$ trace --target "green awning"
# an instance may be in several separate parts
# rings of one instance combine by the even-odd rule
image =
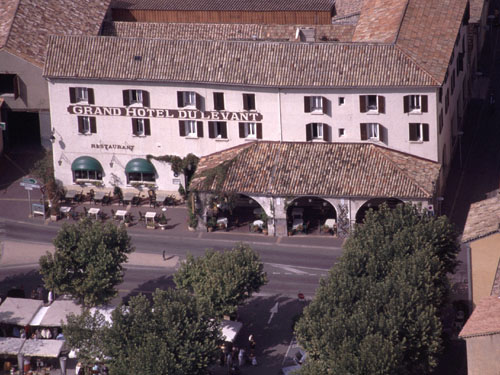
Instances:
[[[127,173],[149,173],[154,174],[157,172],[156,171],[154,167],[148,160],[140,158],[136,158],[129,161],[126,166],[125,171]]]
[[[103,169],[99,161],[94,158],[86,156],[81,156],[74,160],[71,166],[72,171],[85,170],[102,172],[104,170]]]

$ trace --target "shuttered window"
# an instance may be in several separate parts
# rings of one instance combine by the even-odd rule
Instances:
[[[251,111],[249,110],[254,110],[256,109],[255,100],[255,94],[243,94],[243,106],[244,110]]]
[[[214,103],[214,109],[217,110],[223,110],[225,109],[224,100],[224,94],[220,92],[215,92],[213,93]]]
[[[128,90],[123,90],[123,102],[124,106],[128,106],[132,104],[139,104],[145,107],[149,107],[150,105],[150,99],[149,92],[144,90],[132,89]]]
[[[209,131],[209,138],[216,139],[227,139],[227,127],[226,122],[210,122],[208,123]]]
[[[251,139],[262,139],[262,124],[260,123],[239,123],[239,136],[240,138]]]
[[[359,97],[360,109],[360,113],[385,113],[385,96],[369,95],[362,95]]]
[[[83,116],[79,116],[77,117],[78,121],[78,133],[81,134],[88,135],[97,133],[96,132],[96,119],[95,117]]]
[[[133,118],[132,121],[132,129],[133,135],[138,136],[147,136],[151,135],[150,123],[150,119],[138,118]]]
[[[415,142],[425,142],[429,141],[429,125],[425,123],[410,123],[409,126],[409,140]]]

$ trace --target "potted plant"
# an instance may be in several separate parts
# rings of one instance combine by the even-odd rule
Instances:
[[[189,212],[188,225],[188,230],[193,231],[195,231],[198,225],[198,220],[197,216],[193,212]]]
[[[165,229],[167,225],[168,221],[163,212],[158,221],[159,227],[160,225],[161,230],[165,230]]]
[[[329,234],[331,232],[331,228],[327,225],[323,225],[322,228],[322,232]]]
[[[124,219],[124,221],[125,227],[129,227],[130,226],[132,221],[130,215],[126,215]]]
[[[216,227],[217,226],[217,222],[216,217],[212,216],[207,220],[207,224],[206,224],[208,233],[209,232],[212,232]]]

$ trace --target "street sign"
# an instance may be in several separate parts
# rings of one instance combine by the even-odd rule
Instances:
[[[24,178],[20,184],[21,186],[25,187],[26,190],[39,189],[40,189],[40,185],[38,183],[36,179],[32,178]]]
[[[25,178],[21,181],[24,183],[31,184],[38,184],[38,181],[36,179],[32,178]]]
[[[36,214],[40,215],[45,216],[45,206],[46,205],[42,204],[33,203],[32,206],[32,215],[36,215]]]
[[[0,122],[0,129],[4,131],[6,130],[6,123],[4,122]]]
[[[31,191],[34,189],[31,187],[25,187],[25,190],[29,190]]]

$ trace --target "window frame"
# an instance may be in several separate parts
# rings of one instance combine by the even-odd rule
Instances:
[[[86,87],[75,87],[75,91],[76,101],[78,103],[84,102],[88,103],[89,102],[88,95],[88,88]]]
[[[324,138],[324,124],[322,123],[311,123],[311,134],[312,140],[323,140]]]
[[[422,99],[421,95],[409,95],[409,111],[412,112],[417,113],[421,113],[422,111]]]
[[[193,120],[185,120],[185,136],[188,138],[198,138],[197,123],[197,121]],[[194,129],[194,132],[190,131]],[[191,127],[192,124],[192,129]]]
[[[184,107],[196,107],[196,92],[192,91],[183,91],[183,101]]]
[[[378,113],[379,111],[378,99],[378,95],[365,95],[365,101],[367,113]],[[374,108],[370,108],[370,98],[373,97],[375,98],[375,106]]]
[[[322,96],[310,96],[310,107],[311,113],[319,113],[323,114],[324,102],[324,101]]]
[[[256,109],[255,93],[243,93],[242,95],[243,105],[243,109],[247,111],[255,111]]]
[[[152,183],[150,182],[156,183],[156,177],[155,173],[132,172],[126,173],[127,182],[128,186],[134,183]],[[132,179],[131,176],[140,176],[140,179]],[[144,175],[145,176],[151,176],[151,179],[144,179]]]
[[[425,123],[410,123],[409,126],[409,142],[414,143],[419,143],[428,142],[429,140],[429,125]],[[413,132],[416,136],[416,139],[412,139],[412,134]],[[416,130],[412,131],[412,128]]]
[[[144,94],[142,89],[130,89],[129,92],[129,97],[130,103],[131,105],[135,104],[139,104],[143,105],[144,101]],[[136,97],[134,100],[134,96]]]
[[[73,180],[74,182],[83,181],[102,181],[102,173],[101,171],[89,170],[76,170],[78,171],[73,171]],[[91,177],[90,173],[92,172],[94,173]],[[86,176],[83,175],[83,172],[85,172]]]
[[[245,125],[244,129],[245,131],[245,139],[257,139],[257,123],[255,122],[246,122]]]

